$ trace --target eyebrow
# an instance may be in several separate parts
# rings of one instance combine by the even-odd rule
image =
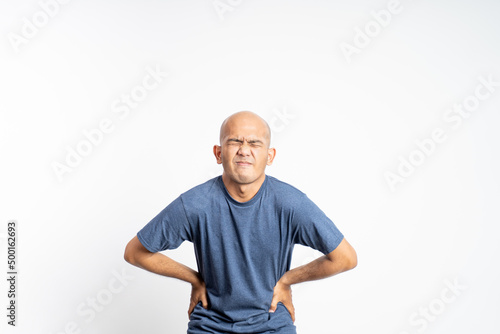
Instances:
[[[230,138],[226,140],[229,142],[236,142],[241,143],[244,141],[236,138]],[[262,141],[258,139],[250,139],[252,140],[247,140],[248,143],[258,143],[263,144],[263,141]]]

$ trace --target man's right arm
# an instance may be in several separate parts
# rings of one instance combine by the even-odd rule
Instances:
[[[179,279],[190,283],[192,287],[191,299],[188,312],[188,316],[190,316],[196,305],[201,301],[204,308],[208,308],[208,302],[205,284],[199,273],[192,269],[160,253],[153,253],[146,249],[139,240],[136,235],[126,246],[124,257],[127,262],[135,266],[160,275]]]

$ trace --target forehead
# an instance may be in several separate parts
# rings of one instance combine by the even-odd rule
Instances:
[[[261,122],[254,120],[247,120],[243,119],[239,120],[230,121],[225,124],[224,135],[225,138],[252,139],[264,139],[267,135],[267,130],[265,125]]]

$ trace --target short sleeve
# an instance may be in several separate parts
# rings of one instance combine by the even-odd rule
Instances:
[[[305,195],[303,195],[293,209],[292,223],[294,227],[294,243],[310,247],[319,251],[325,254],[327,254],[336,249],[344,237],[343,235],[335,225],[325,214],[322,210]]]
[[[136,234],[138,238],[145,248],[152,252],[157,252],[169,249],[174,249],[180,246],[181,243],[186,240],[191,241],[189,225],[181,198],[180,196],[165,208],[155,217]]]

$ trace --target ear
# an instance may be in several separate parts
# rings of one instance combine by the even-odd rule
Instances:
[[[217,164],[222,164],[221,151],[221,146],[217,145],[214,145],[213,150],[214,155],[216,158]]]
[[[276,155],[276,150],[275,148],[271,148],[269,149],[268,150],[268,156],[267,165],[270,166],[271,166]]]

